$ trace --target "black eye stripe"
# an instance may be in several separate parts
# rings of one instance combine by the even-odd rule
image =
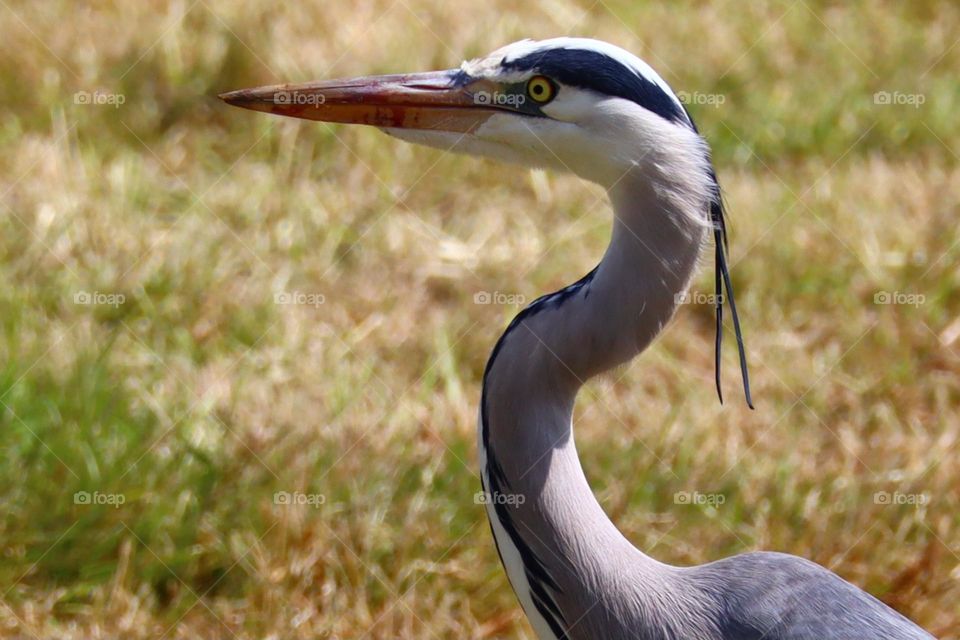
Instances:
[[[660,116],[669,121],[690,126],[690,122],[681,106],[657,84],[639,75],[632,69],[605,54],[585,49],[550,49],[533,53],[511,61],[504,60],[501,65],[504,69],[525,71],[534,70],[567,85],[592,90],[599,93],[629,100]]]

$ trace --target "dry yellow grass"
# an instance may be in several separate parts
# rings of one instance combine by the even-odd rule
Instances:
[[[375,131],[280,120],[227,109],[213,98],[219,91],[279,81],[449,67],[518,38],[577,34],[609,40],[646,58],[678,90],[724,96],[720,106],[691,106],[714,152],[731,211],[734,274],[753,372],[757,412],[740,405],[728,352],[727,406],[718,406],[712,387],[712,323],[708,306],[685,307],[660,341],[633,364],[588,386],[576,410],[577,443],[602,504],[632,541],[665,562],[696,563],[755,548],[784,550],[814,559],[874,593],[943,638],[960,638],[960,471],[955,463],[960,432],[960,247],[958,243],[960,10],[951,2],[830,4],[822,2],[654,4],[607,0],[453,3],[420,0],[271,4],[202,1],[134,4],[13,3],[0,7],[2,112],[0,263],[5,286],[0,294],[0,489],[6,510],[0,521],[0,635],[16,638],[532,638],[499,566],[476,491],[474,421],[485,356],[516,307],[473,304],[475,293],[496,291],[529,299],[579,277],[601,256],[610,226],[603,193],[568,176],[529,172],[403,145]],[[727,501],[712,509],[674,504],[677,491],[719,492]],[[275,505],[277,491],[323,495],[318,508]],[[76,504],[77,491],[124,497],[122,506]],[[924,97],[921,106],[876,103],[877,91]],[[883,292],[924,297],[921,304],[874,304]],[[77,104],[77,91],[87,92],[121,104]],[[276,304],[277,294],[299,294],[318,304]],[[83,294],[114,296],[112,304],[81,305]],[[884,504],[877,494],[913,499],[925,504]]]

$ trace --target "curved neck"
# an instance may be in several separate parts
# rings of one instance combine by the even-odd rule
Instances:
[[[672,316],[694,272],[708,227],[688,212],[676,210],[677,205],[661,199],[645,179],[623,180],[610,194],[615,214],[611,241],[599,266],[581,281],[537,300],[514,319],[492,354],[484,380],[484,405],[491,437],[514,450],[520,456],[535,459],[544,453],[542,446],[529,449],[527,438],[543,440],[544,433],[556,438],[570,431],[573,402],[578,389],[591,377],[629,361],[649,345]],[[548,407],[562,411],[542,413]]]
[[[618,553],[635,554],[638,562],[657,564],[633,548],[604,514],[583,474],[572,436],[571,424],[575,395],[588,378],[632,359],[648,345],[670,319],[693,274],[708,227],[693,212],[679,210],[681,198],[663,198],[649,182],[640,176],[623,180],[609,192],[615,213],[611,242],[599,266],[580,282],[538,300],[514,319],[495,349],[485,373],[479,434],[484,487],[489,494],[508,494],[505,499],[492,496],[488,509],[500,553],[512,583],[531,621],[550,617],[549,594],[525,599],[522,590],[533,591],[530,581],[554,583],[564,599],[587,593],[590,583],[600,583],[605,560]],[[504,546],[515,547],[523,566],[505,556]]]

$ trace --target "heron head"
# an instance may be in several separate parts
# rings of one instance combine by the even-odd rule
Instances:
[[[313,120],[377,126],[389,134],[419,144],[524,164],[567,170],[612,190],[629,175],[640,175],[655,198],[675,205],[665,209],[679,213],[673,225],[712,226],[716,247],[716,290],[719,301],[723,278],[733,314],[748,405],[752,407],[744,351],[726,263],[723,204],[707,146],[678,97],[655,71],[640,59],[618,47],[592,39],[558,38],[541,41],[521,40],[452,70],[281,85],[235,91],[219,96],[230,104],[254,110]],[[721,305],[717,306],[717,354],[722,333]],[[719,354],[716,381],[720,393]]]
[[[571,172],[609,187],[631,170],[638,169],[701,177],[709,170],[709,153],[679,99],[659,75],[640,59],[613,45],[590,39],[559,38],[546,41],[519,41],[451,70],[271,86],[230,92],[221,96],[226,102],[249,109],[319,121],[373,125],[398,138],[420,144],[534,166],[544,166]]]

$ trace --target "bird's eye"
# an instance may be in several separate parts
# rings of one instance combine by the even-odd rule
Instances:
[[[544,76],[534,76],[528,81],[526,89],[529,96],[536,102],[542,104],[547,103],[555,97],[556,92],[556,88],[553,82]]]

